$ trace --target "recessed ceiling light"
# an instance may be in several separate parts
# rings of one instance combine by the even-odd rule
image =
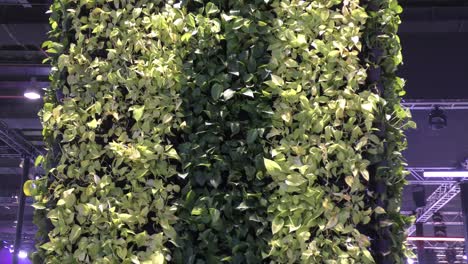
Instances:
[[[468,171],[424,171],[423,175],[427,178],[433,177],[437,178],[444,177],[453,178],[457,177],[461,178],[468,177]]]
[[[18,256],[20,259],[24,259],[27,258],[27,252],[23,250],[20,250],[18,254]]]
[[[407,240],[410,241],[437,241],[454,242],[463,242],[465,241],[464,237],[407,237]]]
[[[37,87],[37,85],[36,78],[32,77],[31,80],[30,88],[27,89],[24,93],[24,97],[31,100],[37,100],[37,99],[41,98],[41,96]]]
[[[24,97],[31,100],[36,100],[41,98],[40,94],[36,92],[32,91],[27,91],[24,93]]]

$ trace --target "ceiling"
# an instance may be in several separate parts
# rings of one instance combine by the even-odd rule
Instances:
[[[430,102],[440,102],[440,100],[456,100],[468,103],[468,1],[460,0],[399,0],[404,9],[400,31],[404,62],[399,74],[407,80],[405,102],[424,100]],[[0,0],[0,132],[2,127],[10,137],[18,141],[28,151],[35,153],[42,151],[43,145],[41,134],[41,125],[36,115],[41,107],[41,100],[29,101],[20,97],[31,84],[31,78],[35,77],[38,87],[47,87],[49,67],[40,63],[48,55],[39,47],[46,38],[48,17],[45,13],[48,8],[48,0]],[[465,135],[468,130],[468,110],[445,110],[448,120],[448,126],[442,130],[434,131],[428,125],[428,116],[430,109],[415,110],[411,110],[419,128],[407,132],[409,148],[405,153],[409,168],[414,168],[416,172],[408,178],[412,184],[419,184],[424,186],[425,196],[429,197],[440,185],[431,185],[418,176],[422,169],[435,167],[454,168],[459,166],[461,161],[468,156],[468,140]],[[0,133],[0,178],[2,182],[0,186],[0,239],[12,243],[15,233],[15,223],[18,206],[17,199],[21,184],[21,157],[16,150],[5,144],[4,135]],[[463,229],[459,194],[454,196],[440,211],[447,222],[447,236],[461,236]],[[27,200],[23,233],[26,247],[31,246],[35,230],[32,220],[31,202]],[[446,263],[445,248],[452,245],[460,248],[460,244],[440,245],[427,245],[428,248],[443,248],[439,251],[428,250],[427,254],[434,258],[426,263]],[[402,209],[406,214],[412,214],[416,208],[413,199],[414,185],[405,188]],[[424,225],[424,236],[434,236],[433,223],[429,221]],[[29,177],[34,178],[37,171],[31,170]]]

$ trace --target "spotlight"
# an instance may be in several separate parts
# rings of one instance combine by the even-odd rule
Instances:
[[[463,259],[466,260],[468,259],[468,257],[465,255],[463,255]]]
[[[447,118],[444,112],[437,106],[435,106],[433,110],[430,112],[429,117],[429,124],[433,130],[439,130],[445,128],[447,125]]]
[[[20,250],[18,254],[18,256],[20,259],[24,259],[27,258],[27,252],[23,250]]]
[[[24,97],[31,100],[36,100],[41,98],[41,97],[37,92],[31,91],[27,91],[24,93]]]
[[[36,100],[40,98],[41,98],[41,96],[38,90],[36,80],[33,76],[33,78],[31,78],[31,87],[27,89],[24,93],[24,97],[31,100]]]

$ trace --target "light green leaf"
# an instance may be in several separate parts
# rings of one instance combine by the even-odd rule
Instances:
[[[363,170],[362,169],[361,174],[366,181],[369,181],[369,172],[367,170]]]
[[[279,217],[275,217],[272,223],[272,233],[275,234],[279,232],[282,228],[284,225],[284,221],[283,219]]]
[[[23,191],[26,196],[30,196],[34,195],[35,189],[35,185],[33,180],[28,180],[24,183],[23,187]]]
[[[298,65],[297,61],[290,58],[289,58],[285,60],[284,63],[287,67],[291,68],[296,67],[298,67]]]
[[[235,91],[231,89],[228,89],[223,92],[223,96],[226,101],[230,99],[234,96],[235,92]]]
[[[299,174],[298,173],[294,173],[292,174],[287,176],[285,183],[290,186],[299,186],[307,182],[307,180]]]
[[[173,119],[173,115],[169,113],[166,113],[162,118],[163,125],[164,124],[168,123]]]
[[[328,229],[335,227],[338,223],[338,215],[335,215],[330,218],[329,219],[325,228]]]
[[[354,177],[352,176],[346,176],[345,179],[346,184],[350,187],[352,187],[354,182]]]
[[[197,216],[202,215],[203,211],[204,213],[204,208],[198,207],[194,208],[193,208],[191,212],[191,215],[193,215]]]
[[[36,167],[40,165],[43,161],[44,160],[44,156],[43,155],[39,155],[35,160],[34,165]]]
[[[218,7],[214,4],[214,3],[210,2],[206,4],[205,10],[208,15],[218,13],[219,11]]]
[[[169,157],[173,159],[180,160],[180,157],[177,152],[176,149],[172,148],[165,154]]]
[[[144,111],[145,106],[144,105],[142,106],[136,105],[129,108],[129,110],[133,112],[133,118],[137,121],[138,121],[142,118]]]
[[[272,82],[276,87],[284,85],[284,80],[279,76],[272,74],[271,77],[272,78]]]
[[[152,260],[152,264],[163,264],[165,263],[165,259],[163,253],[162,253],[158,251],[159,252],[154,253]]]
[[[102,107],[101,102],[97,101],[94,106],[95,110],[96,113],[101,114],[102,110]]]
[[[249,97],[254,98],[254,94],[253,94],[252,90],[249,89],[244,92],[242,94]]]
[[[46,208],[44,204],[42,203],[35,203],[31,205],[32,207],[38,210],[44,209]]]
[[[71,243],[74,243],[76,240],[81,234],[81,227],[75,224],[72,228],[72,229],[69,235],[69,239]]]
[[[362,249],[364,260],[367,261],[363,264],[371,263],[375,263],[375,261],[372,256],[370,252],[366,249],[364,249],[366,248]]]
[[[306,36],[303,34],[298,34],[297,37],[292,40],[291,43],[293,46],[298,47],[305,45],[307,45],[307,43]]]
[[[118,214],[118,217],[122,222],[127,223],[131,223],[135,222],[136,218],[136,217],[130,214],[124,213],[120,213],[122,214]]]
[[[272,160],[264,158],[264,164],[266,169],[268,173],[272,174],[276,174],[282,171],[281,167],[279,165],[279,164]]]
[[[384,208],[383,210],[383,208],[379,206],[374,209],[374,210],[376,214],[385,214],[386,212]]]
[[[87,126],[92,129],[96,129],[98,124],[97,120],[95,119],[93,119],[93,120],[87,123]]]
[[[361,108],[366,111],[369,112],[371,112],[373,108],[373,104],[370,102],[365,103],[361,104]]]

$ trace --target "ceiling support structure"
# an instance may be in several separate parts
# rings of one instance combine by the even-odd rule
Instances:
[[[427,199],[427,205],[421,209],[420,209],[416,223],[424,223],[432,217],[434,213],[438,211],[445,205],[455,197],[460,191],[460,186],[456,183],[454,184],[443,184],[438,187]],[[408,229],[408,236],[412,235],[416,230],[415,224]]]
[[[0,207],[15,207],[19,206],[19,197],[15,196],[16,197],[0,197]],[[32,197],[26,197],[25,201],[25,205],[30,206],[33,204],[33,200]]]
[[[457,183],[457,181],[451,180],[439,180],[433,181],[435,180],[429,180],[419,181],[409,180],[408,183],[410,185],[436,185],[449,184],[453,184]]]
[[[452,171],[458,169],[455,167],[406,167],[405,169],[409,172],[413,179],[408,181],[410,185],[411,184],[433,185],[438,185],[450,183],[454,183],[457,181],[454,181],[450,178],[442,178],[439,180],[427,180],[424,176],[424,172],[427,171]]]
[[[21,158],[21,154],[13,153],[0,153],[0,158],[5,158],[16,159]]]
[[[440,109],[445,110],[467,110],[468,108],[468,100],[464,99],[460,99],[458,100],[404,100],[402,103],[403,106],[411,110],[430,110],[434,109],[437,105]]]
[[[464,254],[463,242],[455,241],[428,241],[426,240],[422,241],[407,241],[415,250],[417,242],[422,242],[425,250],[429,250],[434,251],[435,255],[434,257],[440,258],[439,261],[444,258],[445,258],[447,249],[451,249],[455,250],[457,259],[458,262],[454,263],[462,263]],[[426,264],[429,263],[435,263],[433,262],[421,262],[417,260],[414,260],[414,263]],[[446,262],[437,262],[440,263],[448,263]]]
[[[30,234],[23,233],[23,235],[21,236],[23,243],[22,242],[23,248],[24,248],[29,250],[34,249],[34,235]],[[7,232],[0,232],[0,237],[8,244],[6,245],[10,245],[11,249],[14,249],[11,247],[13,247],[15,236],[15,234]]]
[[[29,142],[26,140],[20,134],[13,130],[9,129],[6,123],[0,120],[0,140],[2,141],[12,149],[16,151],[20,154],[25,155],[34,160],[37,156],[42,155],[42,152]]]
[[[28,179],[29,170],[30,164],[29,160],[31,158],[25,155],[23,158],[23,171],[21,185],[20,189],[21,189],[19,196],[19,205],[17,218],[16,233],[14,245],[13,260],[13,264],[18,264],[18,255],[20,251],[21,247],[22,237],[22,232],[24,216],[25,203],[26,197],[25,195],[22,187],[24,184]]]

